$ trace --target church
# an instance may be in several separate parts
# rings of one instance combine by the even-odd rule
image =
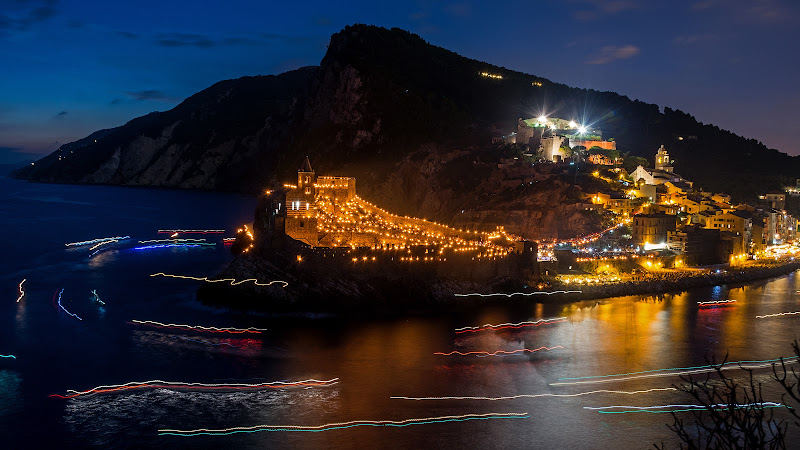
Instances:
[[[656,153],[655,169],[647,169],[640,165],[636,169],[631,175],[632,180],[637,184],[660,185],[669,182],[675,185],[685,185],[690,189],[693,183],[685,179],[681,176],[675,173],[672,164],[674,162],[669,159],[669,155],[663,143]]]

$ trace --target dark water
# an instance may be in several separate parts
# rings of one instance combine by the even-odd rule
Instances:
[[[654,377],[580,385],[551,385],[565,378],[704,365],[708,356],[729,354],[729,360],[762,360],[791,355],[789,343],[800,331],[800,315],[758,320],[755,315],[800,310],[800,282],[796,274],[740,287],[719,287],[663,297],[633,297],[558,305],[531,305],[528,310],[492,308],[461,315],[371,321],[336,318],[301,320],[245,314],[202,306],[193,299],[198,282],[149,277],[155,272],[200,276],[213,275],[231,259],[226,247],[134,250],[137,240],[164,238],[155,231],[162,228],[227,229],[229,237],[238,226],[251,221],[254,199],[229,195],[106,187],[40,185],[0,179],[0,223],[5,237],[0,285],[0,353],[18,357],[0,359],[0,434],[11,447],[38,447],[367,448],[568,448],[648,448],[655,442],[674,442],[665,424],[671,421],[669,414],[602,414],[583,407],[617,405],[648,406],[690,402],[679,394],[665,391],[637,394],[596,394],[564,398],[521,398],[502,400],[403,400],[392,396],[508,396],[545,393],[572,394],[601,389],[631,391],[669,387],[678,377]],[[357,427],[318,432],[270,431],[222,436],[177,437],[157,435],[157,429],[220,428],[259,425],[319,425],[356,420],[397,420],[488,413],[528,413],[528,418],[418,424],[404,427]],[[151,380],[220,383],[246,383],[340,378],[334,386],[253,391],[139,390],[101,394],[65,400],[47,396],[104,385]],[[224,327],[261,327],[269,330],[256,338],[141,327],[127,323],[133,319]],[[525,329],[456,334],[457,327],[562,317],[567,321]],[[135,238],[91,257],[87,248],[66,249],[64,243],[125,234]],[[506,357],[440,356],[434,352],[532,349],[544,346],[564,348]],[[698,311],[697,300],[736,298],[736,307]],[[770,401],[780,399],[764,368],[756,372]],[[83,320],[65,314],[53,301],[62,288],[62,305]],[[17,284],[25,277],[26,296],[17,304]],[[91,300],[94,289],[106,305]]]

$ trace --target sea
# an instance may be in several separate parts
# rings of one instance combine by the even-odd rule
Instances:
[[[494,306],[466,312],[372,318],[313,314],[279,315],[205,306],[194,297],[203,277],[213,277],[234,258],[222,239],[252,221],[256,198],[231,194],[122,187],[43,184],[0,178],[0,228],[3,238],[0,277],[0,397],[0,447],[5,448],[583,448],[652,448],[653,444],[677,445],[669,411],[690,409],[696,402],[677,389],[685,376],[705,377],[710,363],[748,361],[767,401],[781,402],[781,390],[771,377],[770,361],[793,355],[790,344],[800,330],[800,315],[756,317],[800,310],[800,280],[797,273],[744,285],[718,286],[681,293],[552,304],[532,302],[526,306]],[[162,230],[225,230],[221,233],[181,233],[177,237],[206,245],[171,246]],[[747,374],[733,363],[725,373],[740,381],[748,381]],[[718,308],[702,308],[698,301],[737,300]],[[112,242],[77,243],[111,237],[119,238]],[[677,411],[678,417],[691,421],[691,411]],[[786,412],[776,406],[776,418]]]

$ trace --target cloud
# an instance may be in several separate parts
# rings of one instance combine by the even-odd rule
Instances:
[[[606,46],[601,48],[599,54],[593,59],[587,61],[587,64],[607,64],[613,61],[621,59],[628,59],[640,53],[640,49],[633,45],[625,45],[620,47],[614,46]]]
[[[606,13],[618,13],[629,10],[637,9],[641,6],[639,2],[630,0],[568,0],[572,3],[578,3],[590,6],[593,9]]]
[[[327,26],[332,24],[333,22],[331,18],[327,16],[316,16],[314,19],[314,24],[318,26]]]
[[[447,14],[451,16],[458,17],[468,17],[472,15],[472,6],[467,3],[451,3],[443,7],[443,11]]]
[[[717,14],[730,15],[739,21],[752,22],[764,24],[775,23],[792,23],[800,18],[800,9],[796,0],[699,0],[691,5],[690,9],[695,12],[706,11]]]
[[[23,32],[28,30],[33,26],[46,21],[57,15],[56,0],[32,0],[28,1],[4,2],[2,11],[0,11],[0,34],[8,32]]]
[[[216,42],[204,35],[191,33],[161,33],[156,36],[155,40],[156,44],[165,47],[189,47],[208,48],[216,46]]]
[[[143,90],[139,91],[127,91],[123,93],[134,100],[139,101],[151,101],[172,102],[177,100],[177,99],[168,95],[162,91],[156,90]]]
[[[109,103],[110,106],[115,106],[121,104],[123,101],[123,99],[119,98],[113,98]]]
[[[249,38],[237,37],[230,37],[222,40],[220,44],[227,45],[257,45],[261,43],[260,41],[253,39]]]
[[[59,112],[52,118],[57,119],[61,119],[67,116],[68,112],[63,110]]]
[[[690,45],[698,43],[710,42],[717,41],[722,37],[717,34],[708,33],[704,34],[686,35],[677,36],[673,39],[673,43],[679,45]]]
[[[121,37],[128,39],[137,39],[139,38],[139,34],[137,33],[126,31],[114,31],[113,33]]]

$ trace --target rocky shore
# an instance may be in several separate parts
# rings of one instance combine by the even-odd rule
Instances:
[[[207,304],[274,314],[315,314],[322,313],[372,315],[429,313],[459,311],[490,305],[522,306],[535,303],[559,303],[635,295],[654,295],[725,284],[738,284],[785,275],[800,268],[800,263],[792,260],[771,261],[757,266],[723,267],[693,273],[663,274],[641,281],[585,286],[555,285],[543,290],[554,294],[536,293],[522,281],[504,277],[481,283],[462,280],[440,279],[429,271],[421,270],[403,272],[365,273],[346,269],[330,271],[330,268],[311,268],[285,261],[270,261],[256,255],[241,255],[223,272],[214,278],[255,279],[262,285],[257,285],[251,281],[232,285],[225,283],[204,283],[197,292],[198,299]]]

